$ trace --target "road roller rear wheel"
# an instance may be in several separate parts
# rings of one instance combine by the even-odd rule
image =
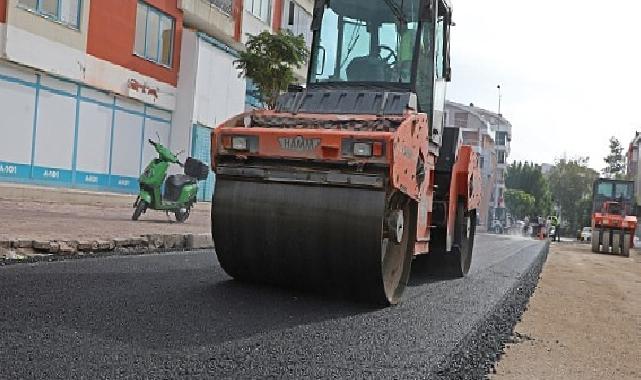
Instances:
[[[390,196],[381,189],[352,188],[269,182],[260,182],[218,177],[212,208],[212,232],[217,256],[222,268],[234,279],[339,296],[378,305],[391,305],[399,302],[408,281],[416,234],[416,204],[400,193]]]
[[[621,234],[618,230],[613,232],[612,241],[612,253],[615,254],[619,254],[621,249]]]
[[[459,265],[453,265],[450,272],[457,277],[463,277],[467,275],[471,266],[476,226],[476,217],[475,210],[473,215],[466,215],[464,203],[460,200],[457,209],[457,220],[455,228],[454,243],[452,251],[455,253]]]
[[[444,229],[434,229],[430,244],[430,252],[426,254],[417,256],[414,261],[413,266],[417,275],[425,275],[443,277],[463,277],[468,274],[471,265],[475,235],[476,225],[476,214],[474,210],[469,216],[465,210],[465,205],[463,201],[458,201],[453,246],[450,252],[445,251],[445,237],[446,233]]]
[[[605,228],[602,232],[602,243],[601,252],[605,253],[609,253],[610,251],[611,237],[611,231],[606,229]]]
[[[628,257],[630,256],[630,250],[632,243],[632,235],[630,234],[625,234],[624,237],[622,253],[623,256]]]
[[[594,228],[592,232],[591,239],[591,246],[592,252],[597,253],[599,252],[600,246],[600,230],[596,228]]]

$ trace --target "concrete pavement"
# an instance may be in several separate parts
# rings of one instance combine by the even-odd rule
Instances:
[[[193,210],[188,221],[184,224],[175,223],[162,212],[150,210],[136,223],[131,220],[135,196],[112,193],[93,192],[70,189],[62,189],[0,183],[0,208],[2,212],[0,220],[0,240],[20,239],[25,240],[78,240],[126,238],[149,234],[165,234],[210,233],[210,203],[198,203]]]

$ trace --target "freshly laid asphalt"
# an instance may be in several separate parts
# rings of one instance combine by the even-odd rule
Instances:
[[[470,275],[463,279],[446,280],[413,276],[403,303],[395,307],[380,309],[288,290],[244,284],[231,280],[220,268],[213,252],[182,253],[140,256],[113,257],[45,263],[11,265],[0,268],[0,379],[141,378],[383,378],[482,377],[477,351],[492,357],[500,347],[487,333],[508,335],[512,326],[503,326],[503,320],[516,320],[530,294],[521,295],[518,307],[512,295],[534,286],[546,252],[545,243],[521,238],[478,235]]]

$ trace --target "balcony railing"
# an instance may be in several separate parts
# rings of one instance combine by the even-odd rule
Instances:
[[[232,13],[232,0],[205,0],[207,1],[212,5],[218,8],[229,15],[233,14]]]

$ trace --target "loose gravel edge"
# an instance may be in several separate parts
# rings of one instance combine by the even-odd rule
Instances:
[[[538,280],[548,255],[550,243],[548,242],[541,250],[537,259],[519,279],[513,288],[509,290],[503,298],[487,316],[484,320],[480,321],[472,330],[453,350],[444,361],[438,364],[434,373],[427,378],[439,379],[487,379],[490,373],[494,373],[495,365],[500,359],[504,352],[506,344],[513,342],[514,328],[521,318],[538,284]]]

